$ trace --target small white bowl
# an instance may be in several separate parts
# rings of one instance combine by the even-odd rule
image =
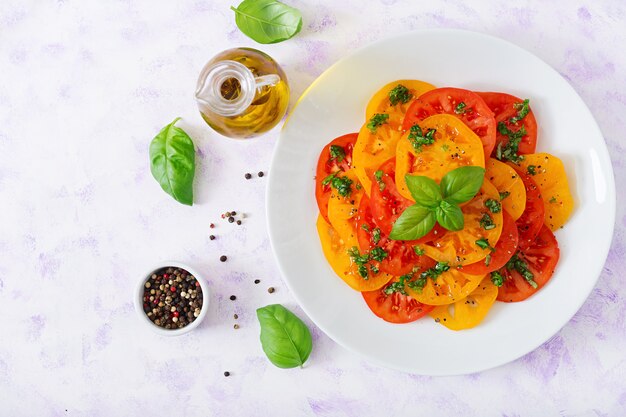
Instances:
[[[140,317],[141,321],[145,323],[154,331],[163,336],[178,336],[189,332],[198,326],[207,314],[210,295],[208,285],[195,269],[186,264],[179,262],[173,261],[171,262],[165,262],[149,270],[142,277],[136,288],[134,300],[135,308]],[[178,329],[166,329],[154,324],[143,310],[144,285],[151,275],[162,269],[168,267],[172,267],[184,269],[196,278],[200,285],[202,292],[202,307],[199,316],[193,322],[182,328]]]

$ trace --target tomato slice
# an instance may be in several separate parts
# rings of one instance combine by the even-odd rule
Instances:
[[[344,241],[349,242],[356,242],[357,238],[355,221],[361,199],[365,195],[363,189],[358,187],[359,183],[353,168],[343,173],[340,178],[345,178],[352,181],[350,195],[343,196],[339,194],[338,190],[332,189],[328,204],[328,217],[332,226],[339,234]]]
[[[429,314],[435,321],[448,328],[456,331],[475,327],[482,322],[496,300],[498,293],[498,289],[491,281],[490,277],[485,277],[480,283],[478,287],[465,298],[448,305],[438,306]]]
[[[396,276],[407,274],[416,266],[420,265],[422,261],[422,256],[417,255],[413,248],[422,241],[401,241],[389,239],[387,234],[382,231],[376,224],[373,219],[370,204],[370,199],[365,195],[361,200],[359,211],[356,220],[356,228],[360,250],[363,252],[370,252],[373,248],[378,247],[382,248],[388,255],[380,264],[381,271]]]
[[[339,172],[344,172],[350,169],[352,162],[352,155],[354,146],[358,137],[358,133],[351,133],[336,138],[324,147],[320,155],[317,163],[315,193],[319,211],[326,221],[329,222],[328,215],[328,203],[331,193],[331,188],[330,184],[323,185],[322,182],[331,174]],[[341,147],[345,153],[345,157],[341,158],[335,158],[331,157],[330,149],[332,145]]]
[[[347,284],[352,288],[358,291],[372,291],[380,288],[392,279],[392,276],[381,272],[376,274],[370,273],[367,279],[363,278],[358,271],[358,267],[352,260],[348,253],[349,249],[358,245],[355,237],[353,240],[346,241],[342,239],[338,232],[320,215],[317,221],[317,230],[324,255],[335,273]]]
[[[376,169],[383,163],[394,156],[396,152],[397,143],[402,138],[402,132],[394,128],[390,125],[386,123],[376,128],[375,132],[370,131],[366,122],[360,130],[353,152],[353,166],[358,177],[368,195],[370,194],[372,183],[371,178]]]
[[[567,177],[563,163],[560,159],[550,154],[544,153],[526,155],[520,163],[520,168],[528,173],[530,166],[535,173],[532,177],[541,191],[545,209],[544,224],[554,231],[562,227],[568,220],[573,210],[574,202],[569,187]]]
[[[517,256],[527,264],[528,268],[533,275],[533,279],[537,286],[535,289],[516,269],[501,268],[499,272],[504,276],[504,280],[503,284],[498,291],[498,300],[505,302],[518,302],[526,299],[543,287],[549,280],[552,276],[560,256],[560,252],[557,241],[554,235],[547,226],[542,225],[541,229],[531,245],[525,249],[518,252]]]
[[[486,171],[485,176],[496,188],[500,192],[502,206],[511,216],[515,221],[521,216],[524,211],[526,203],[526,195],[524,183],[515,170],[510,166],[491,157],[485,164]]]
[[[418,123],[424,135],[430,130],[435,130],[433,137],[434,143],[416,148],[409,138],[411,132],[406,132],[398,144],[396,150],[396,185],[401,195],[412,201],[412,197],[406,185],[405,177],[407,173],[429,177],[439,183],[446,173],[458,167],[471,165],[485,167],[485,161],[481,139],[460,120],[453,116],[445,114],[437,114]]]
[[[502,232],[503,222],[502,210],[492,214],[486,205],[487,200],[499,200],[499,193],[490,182],[485,179],[478,194],[471,200],[461,207],[464,219],[464,229],[457,231],[448,231],[431,242],[421,246],[427,256],[441,262],[446,262],[451,266],[458,266],[475,263],[484,259],[491,254],[490,249],[479,246],[476,242],[481,239],[486,239],[490,246],[494,246],[498,241]],[[494,227],[488,230],[484,228],[482,222],[485,215],[489,216]]]
[[[521,140],[518,148],[519,154],[530,154],[535,152],[537,137],[537,122],[531,109],[528,113],[521,121],[511,124],[510,119],[518,114],[518,109],[514,106],[525,101],[509,94],[494,92],[477,92],[491,110],[495,115],[496,125],[501,122],[510,130],[516,132],[523,126],[527,133]],[[503,146],[507,144],[509,140],[508,136],[504,135],[498,131],[496,137],[496,147],[502,144]]]
[[[435,89],[435,86],[419,80],[396,80],[385,85],[374,94],[367,105],[365,117],[367,122],[375,114],[385,113],[389,115],[388,122],[395,131],[401,126],[407,109],[412,101],[427,91]],[[391,104],[389,95],[390,91],[399,86],[404,87],[408,89],[410,100],[405,103],[399,100],[395,105]]]
[[[456,268],[450,268],[448,271],[444,272],[435,280],[428,278],[425,285],[421,290],[417,289],[411,288],[409,284],[405,285],[405,290],[407,294],[424,304],[431,305],[445,305],[453,303],[468,296],[479,284],[485,275],[473,275],[462,273]],[[435,265],[435,262],[431,260],[430,265],[425,259],[422,268],[426,269]]]
[[[541,195],[541,191],[532,178],[527,174],[516,169],[525,186],[526,196],[526,207],[521,217],[516,222],[519,233],[519,249],[525,249],[533,244],[534,239],[541,230],[544,220],[545,207]]]
[[[380,182],[374,177],[373,182],[370,200],[370,207],[374,223],[378,226],[385,235],[389,235],[396,220],[406,208],[414,204],[414,202],[402,196],[397,189],[395,181],[396,176],[395,173],[396,162],[395,158],[391,158],[380,166],[377,171],[381,171],[381,177]],[[410,241],[414,245],[431,241],[442,234],[446,231],[437,224],[427,235],[415,241]]]
[[[494,248],[496,250],[490,254],[488,265],[486,260],[481,261],[463,266],[462,272],[475,275],[485,274],[502,268],[510,259],[514,254],[518,245],[518,232],[516,224],[512,217],[503,209],[503,223],[502,232],[498,241]]]
[[[377,316],[390,323],[407,323],[415,321],[429,313],[435,306],[426,305],[419,302],[412,297],[396,291],[389,294],[385,292],[391,283],[399,281],[396,276],[392,281],[380,289],[374,291],[362,292],[363,297],[370,310]]]
[[[475,134],[479,136],[483,144],[485,160],[492,154],[496,141],[496,122],[493,113],[483,99],[474,92],[463,89],[446,87],[429,91],[423,94],[413,102],[407,111],[402,128],[406,130],[430,116],[437,114],[448,114],[453,115],[461,119]]]

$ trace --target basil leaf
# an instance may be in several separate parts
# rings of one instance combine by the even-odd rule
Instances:
[[[407,174],[405,177],[406,184],[412,196],[417,204],[424,207],[433,208],[437,207],[442,199],[441,191],[439,185],[433,180],[425,176],[416,176]]]
[[[392,228],[389,238],[395,240],[414,240],[424,236],[434,227],[436,220],[435,214],[432,209],[431,209],[417,205],[414,205],[407,208],[397,219]]]
[[[471,200],[479,191],[484,179],[485,169],[477,166],[463,166],[455,169],[447,173],[442,179],[440,186],[445,201],[455,204],[460,204]]]
[[[301,30],[302,24],[302,18],[299,10],[274,0],[244,0],[237,8],[231,7],[235,14],[235,19],[237,27],[246,35],[257,42],[263,44],[269,44],[281,42],[294,36]]]
[[[439,207],[435,210],[437,222],[446,229],[451,231],[455,231],[462,230],[464,226],[464,219],[463,214],[461,210],[456,204],[452,204],[446,201],[442,201]]]
[[[278,304],[274,304],[257,309],[257,315],[261,328],[260,339],[263,350],[270,361],[276,366],[280,368],[292,368],[298,366],[302,366],[308,358],[312,349],[312,339],[310,331],[304,323],[295,315],[283,306]]]
[[[181,118],[176,118],[173,122],[163,128],[152,141],[149,149],[151,173],[163,190],[172,196],[178,202],[188,205],[193,205],[193,180],[195,172],[195,150],[193,142],[184,130],[173,125]]]

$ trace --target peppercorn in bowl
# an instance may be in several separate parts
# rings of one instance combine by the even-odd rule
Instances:
[[[209,298],[209,290],[207,284],[202,280],[197,272],[187,265],[177,262],[167,262],[160,266],[151,268],[138,284],[135,294],[135,307],[142,321],[149,325],[153,330],[162,335],[171,336],[181,335],[190,331],[199,325],[205,316],[207,311]]]

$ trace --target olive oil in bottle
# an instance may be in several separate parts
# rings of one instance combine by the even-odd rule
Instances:
[[[273,128],[285,115],[289,101],[289,88],[285,74],[278,64],[269,56],[262,52],[251,48],[236,48],[221,52],[205,65],[200,75],[195,95],[201,115],[208,125],[221,134],[233,138],[250,138],[261,134]]]

